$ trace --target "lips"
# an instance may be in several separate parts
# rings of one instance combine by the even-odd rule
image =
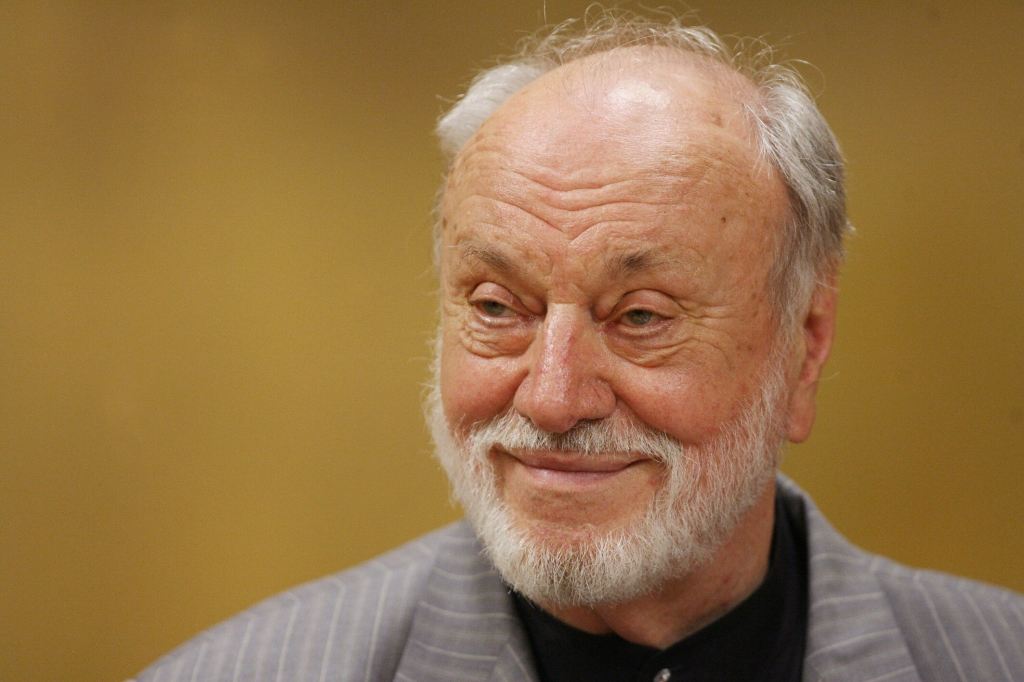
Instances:
[[[535,474],[561,476],[578,476],[586,478],[594,477],[598,478],[618,473],[639,462],[646,461],[646,458],[634,455],[614,456],[582,456],[578,454],[562,452],[509,451],[496,447],[497,452],[514,460]]]

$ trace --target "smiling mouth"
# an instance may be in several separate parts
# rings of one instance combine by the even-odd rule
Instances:
[[[493,450],[499,457],[508,458],[534,476],[553,483],[560,481],[567,483],[576,482],[580,483],[608,478],[620,473],[635,465],[649,460],[645,457],[633,454],[608,456],[582,455],[566,452],[555,452],[509,451],[497,446]]]

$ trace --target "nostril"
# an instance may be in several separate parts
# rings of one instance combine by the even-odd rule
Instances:
[[[570,431],[580,421],[569,417],[561,419],[550,419],[538,421],[531,419],[537,428],[547,433],[556,434],[561,434]]]

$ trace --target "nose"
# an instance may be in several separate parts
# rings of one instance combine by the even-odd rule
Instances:
[[[530,364],[526,375],[517,389],[514,399],[514,407],[521,414],[529,418],[539,429],[553,433],[561,433],[570,429],[580,420],[605,418],[611,415],[615,408],[616,400],[613,390],[603,376],[603,350],[588,312],[572,305],[555,304],[550,306],[536,338],[525,357]]]

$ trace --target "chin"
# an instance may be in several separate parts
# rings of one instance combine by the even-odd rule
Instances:
[[[611,420],[585,423],[565,434],[549,434],[538,430],[526,419],[512,410],[457,434],[447,422],[436,382],[427,398],[426,409],[438,460],[448,474],[454,498],[462,505],[494,566],[505,582],[532,601],[548,605],[589,607],[626,602],[660,589],[669,581],[704,566],[773,482],[778,458],[785,436],[785,377],[781,370],[769,373],[760,392],[737,418],[706,442],[690,447],[637,421],[627,425]],[[593,491],[547,490],[526,486],[506,491],[507,482],[489,454],[497,447],[508,453],[520,449],[602,452],[599,443],[609,451],[642,453],[664,468],[656,486],[613,486],[611,499],[626,507],[621,514],[610,515],[609,489],[594,497]],[[632,490],[633,500],[623,500],[619,492]]]
[[[657,589],[674,576],[692,570],[706,561],[711,555],[710,546],[697,540],[689,524],[667,523],[659,505],[653,505],[649,512],[627,521],[606,525],[522,519],[501,503],[472,519],[488,556],[505,581],[525,596],[538,603],[563,606],[592,606],[629,601]]]
[[[538,516],[534,514],[526,514],[514,508],[503,505],[506,518],[506,525],[525,538],[532,546],[543,547],[547,551],[583,551],[588,547],[594,547],[607,539],[632,532],[643,524],[642,518],[644,515],[642,511],[611,520],[606,519],[596,522],[583,515],[569,518],[552,515]]]

